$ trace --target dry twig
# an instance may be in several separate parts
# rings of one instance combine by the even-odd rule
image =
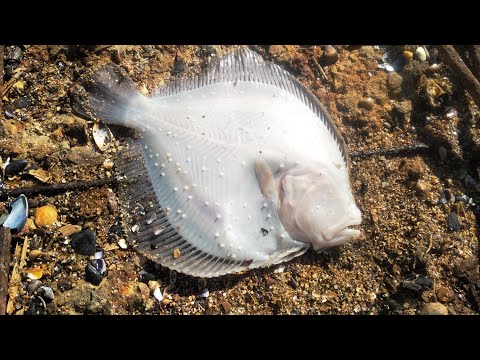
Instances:
[[[452,45],[439,45],[435,48],[437,48],[444,61],[459,77],[461,82],[468,92],[474,101],[477,106],[480,107],[480,83],[477,79],[472,72],[463,61]]]
[[[6,228],[0,226],[0,315],[5,315],[8,295],[8,281],[10,262],[10,254],[11,240],[10,229]]]

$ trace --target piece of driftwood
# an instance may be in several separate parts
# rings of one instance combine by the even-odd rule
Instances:
[[[438,45],[436,47],[444,62],[456,73],[460,80],[462,84],[468,92],[474,101],[477,106],[480,107],[480,83],[469,68],[467,66],[452,45]]]
[[[4,73],[4,45],[0,45],[0,94],[2,94]],[[3,106],[2,108],[3,102],[2,98],[0,98],[0,119],[2,118],[3,110]]]
[[[8,282],[10,262],[10,254],[11,240],[10,229],[0,226],[0,315],[5,315],[6,311],[6,307],[8,295]]]
[[[42,194],[66,191],[87,189],[93,187],[100,187],[107,184],[113,184],[117,182],[117,178],[111,178],[109,179],[103,179],[88,181],[81,181],[65,183],[46,185],[42,185],[22,188],[6,189],[0,189],[0,199],[10,197],[16,197],[22,194],[26,196],[42,193]]]

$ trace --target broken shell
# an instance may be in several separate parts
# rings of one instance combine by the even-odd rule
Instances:
[[[325,48],[322,58],[323,62],[323,65],[327,66],[332,65],[338,60],[338,53],[334,47],[330,45],[327,45]]]
[[[51,301],[54,300],[54,294],[53,290],[49,287],[45,286],[41,286],[37,291],[40,296],[45,300]]]
[[[157,287],[153,292],[153,296],[160,302],[164,299],[163,295],[159,287]]]
[[[97,251],[94,255],[94,259],[99,260],[97,259],[102,259],[103,257],[103,251]]]
[[[24,160],[14,160],[9,162],[5,168],[5,175],[6,177],[10,176],[13,176],[19,173],[28,165],[28,161]]]
[[[88,263],[87,264],[85,271],[85,276],[87,281],[92,284],[96,286],[100,284],[103,279],[106,269],[106,265],[104,260],[102,259],[96,259],[98,260],[93,260]]]
[[[95,143],[101,152],[108,150],[114,138],[107,124],[101,123],[95,123],[92,129],[92,133]]]
[[[28,215],[28,201],[26,197],[22,194],[16,199],[11,203],[11,211],[8,217],[3,224],[3,227],[7,227],[11,229],[11,230],[20,231],[26,223]]]
[[[52,182],[52,178],[51,174],[46,171],[42,169],[33,169],[28,171],[28,174],[34,176],[34,177],[42,182],[46,183],[50,183]]]
[[[31,268],[33,269],[28,269],[24,270],[27,275],[27,277],[33,280],[39,280],[43,275],[43,270],[40,268]]]
[[[443,68],[443,63],[439,63],[441,64],[433,64],[428,67],[428,71],[432,73],[435,73],[439,71]]]
[[[202,290],[198,293],[197,293],[196,297],[197,299],[208,298],[209,296],[209,290],[206,288],[205,288]]]
[[[80,230],[81,232],[81,226],[77,225],[67,224],[59,229],[59,230],[65,238],[66,237],[67,237],[74,234],[79,232]]]

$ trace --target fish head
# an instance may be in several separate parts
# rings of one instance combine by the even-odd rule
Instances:
[[[361,213],[355,203],[348,181],[343,186],[335,171],[326,166],[314,166],[302,167],[298,166],[284,172],[278,179],[279,216],[286,230],[294,240],[311,243],[315,251],[329,247],[339,245],[359,237],[360,231],[348,227],[361,224]]]

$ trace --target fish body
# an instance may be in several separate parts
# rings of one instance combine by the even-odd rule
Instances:
[[[165,266],[194,276],[211,277],[282,262],[302,254],[311,246],[316,250],[340,244],[357,237],[360,231],[348,228],[361,223],[361,216],[351,193],[348,169],[348,158],[343,141],[324,109],[313,95],[288,73],[249,50],[243,49],[221,59],[196,77],[177,81],[159,90],[151,97],[146,97],[135,90],[134,85],[115,68],[107,67],[96,72],[88,83],[78,91],[74,108],[86,116],[136,129],[142,135],[135,150],[145,178],[144,189],[134,184],[127,191],[131,209],[138,203],[139,194],[152,192],[151,218],[156,219],[149,224],[140,221],[142,228],[137,240],[141,252]],[[159,233],[159,225],[166,229]]]

